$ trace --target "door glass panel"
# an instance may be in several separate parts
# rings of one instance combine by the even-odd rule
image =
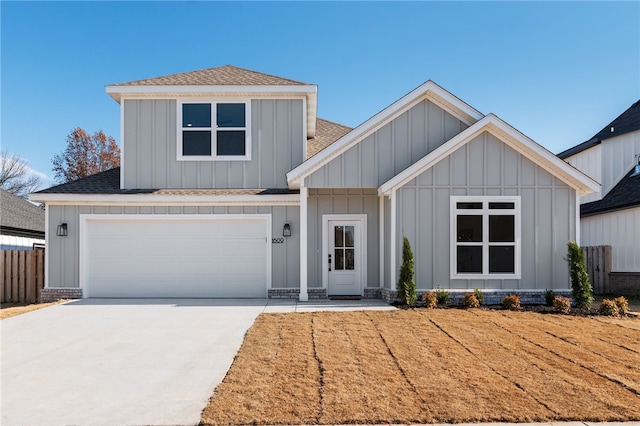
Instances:
[[[334,250],[335,254],[335,270],[343,270],[345,269],[344,264],[344,250],[342,249],[336,249]]]
[[[354,270],[355,268],[355,256],[354,249],[345,249],[345,270]]]
[[[344,231],[342,226],[335,226],[334,229],[334,236],[335,234],[334,243],[334,247],[344,247],[343,236]]]
[[[345,247],[354,247],[354,226],[345,226]]]

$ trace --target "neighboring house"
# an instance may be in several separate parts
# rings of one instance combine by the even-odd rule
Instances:
[[[30,250],[38,248],[44,248],[45,242],[45,210],[7,191],[0,189],[0,250]]]
[[[445,288],[456,292],[479,288],[494,292],[568,290],[569,278],[565,258],[567,241],[578,238],[579,197],[599,190],[599,185],[494,115],[484,115],[429,80],[354,129],[317,118],[317,86],[230,66],[221,67],[107,86],[107,92],[121,107],[122,167],[32,194],[32,199],[46,203],[49,210],[46,297],[298,297],[302,299],[348,295],[393,298],[401,259],[402,238],[406,234],[414,250],[418,290]],[[69,236],[56,236],[56,228],[66,223]]]
[[[601,183],[601,190],[581,198],[581,241],[583,246],[612,245],[612,260],[609,284],[612,291],[640,294],[640,166],[640,99],[589,140],[559,154],[558,156]]]

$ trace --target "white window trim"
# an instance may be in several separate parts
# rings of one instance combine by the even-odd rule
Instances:
[[[450,196],[450,279],[521,279],[521,196]],[[482,214],[483,226],[483,236],[482,240],[483,254],[483,273],[479,274],[457,272],[457,232],[456,234],[457,215],[465,211],[464,209],[457,210],[457,202],[483,202],[483,209],[471,210],[475,213]],[[488,240],[488,233],[489,231],[488,220],[490,214],[510,214],[514,213],[515,231],[515,248],[514,273],[488,273],[489,258],[488,251],[490,245],[502,245],[499,243],[490,244]],[[493,209],[489,210],[488,206],[489,202],[497,202],[501,203],[510,202],[514,202],[514,209],[504,210]]]
[[[213,99],[209,98],[185,98],[177,100],[176,117],[176,152],[178,161],[251,161],[251,99],[241,98],[217,98]],[[203,156],[183,155],[183,142],[182,109],[183,104],[190,104],[193,103],[211,103],[211,119],[212,127],[207,127],[197,128],[197,130],[207,131],[211,131],[211,150],[212,154],[209,156]],[[231,131],[234,130],[245,130],[245,156],[216,156],[217,131]],[[241,128],[231,127],[218,128],[216,124],[217,103],[243,103],[245,106],[245,127]]]

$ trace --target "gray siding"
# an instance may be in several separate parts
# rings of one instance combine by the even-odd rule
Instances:
[[[49,210],[49,241],[47,249],[49,258],[48,277],[49,287],[79,287],[78,249],[79,245],[79,214],[112,214],[116,215],[159,214],[201,214],[205,215],[228,214],[272,214],[272,238],[281,238],[283,223],[290,222],[293,231],[292,236],[284,239],[284,244],[272,244],[272,288],[298,288],[300,280],[299,255],[300,236],[299,231],[299,207],[295,206],[140,206],[56,206],[47,206]],[[63,222],[68,223],[68,237],[59,237],[55,235],[57,225]]]
[[[575,239],[576,231],[575,191],[488,133],[484,133],[397,191],[397,221],[398,225],[396,247],[398,269],[401,263],[401,246],[403,233],[411,242],[415,258],[417,287],[421,289],[437,288],[458,289],[488,288],[497,289],[568,289],[569,277],[565,258],[567,241]],[[452,195],[464,196],[521,195],[521,280],[450,280],[450,199]]]
[[[308,187],[325,188],[329,187],[340,188],[376,188],[432,151],[457,134],[468,126],[430,101],[424,100],[396,118],[309,176],[306,181]]]
[[[304,138],[303,127],[304,121],[303,100],[251,100],[251,161],[177,161],[177,100],[124,100],[124,132],[123,151],[124,185],[125,189],[155,188],[287,188],[286,173],[303,161]]]
[[[322,214],[367,214],[367,227],[365,231],[367,235],[367,280],[366,287],[379,287],[379,220],[379,204],[376,189],[310,189],[308,199],[308,288],[322,288],[322,268],[325,264],[322,258]]]

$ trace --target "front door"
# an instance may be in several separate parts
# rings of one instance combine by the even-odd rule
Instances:
[[[364,262],[362,238],[362,220],[328,220],[325,228],[327,245],[325,261],[328,291],[328,295],[363,295],[363,274],[365,267]]]

